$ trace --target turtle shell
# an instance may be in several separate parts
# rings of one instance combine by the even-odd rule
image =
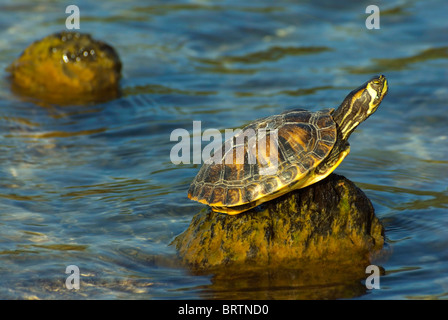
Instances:
[[[188,192],[188,198],[215,207],[222,207],[243,206],[254,202],[264,197],[274,198],[282,189],[297,185],[302,180],[309,177],[310,173],[328,156],[336,141],[337,137],[336,125],[331,115],[333,109],[312,112],[301,109],[295,109],[276,115],[257,120],[249,124],[232,138],[227,140],[221,147],[219,158],[215,157],[216,151],[212,157],[204,163],[197,175],[192,182]],[[277,161],[274,165],[269,157],[271,146],[275,146],[278,151]],[[241,138],[247,132],[256,133]],[[244,155],[244,161],[241,161],[241,155]],[[275,128],[277,133],[275,137]]]

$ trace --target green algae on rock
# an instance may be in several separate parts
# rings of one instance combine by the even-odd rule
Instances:
[[[122,64],[116,51],[109,45],[101,41],[95,40],[88,34],[64,31],[50,35],[32,44],[7,68],[11,75],[12,89],[18,95],[37,98],[46,102],[58,104],[82,103],[104,101],[115,98],[119,95],[119,82]]]
[[[303,189],[296,190],[248,211],[235,216],[217,213],[209,210],[203,210],[193,217],[189,227],[172,241],[185,265],[197,270],[203,270],[232,265],[272,266],[314,261],[352,261],[357,264],[361,261],[368,261],[371,254],[380,250],[384,243],[384,228],[374,213],[374,208],[365,194],[350,181],[344,177],[333,174],[326,179]]]

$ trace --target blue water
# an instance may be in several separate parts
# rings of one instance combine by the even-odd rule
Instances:
[[[295,105],[314,110],[337,106],[349,92],[376,74],[385,74],[389,80],[390,90],[377,112],[357,129],[350,139],[351,153],[336,171],[356,183],[371,200],[386,230],[387,253],[381,263],[386,273],[381,278],[381,289],[331,297],[366,299],[401,299],[446,298],[448,294],[448,139],[448,35],[447,4],[443,1],[381,1],[377,3],[381,11],[380,30],[368,30],[365,26],[367,1],[256,1],[110,1],[53,1],[49,3],[0,0],[0,299],[209,299],[228,296],[230,290],[245,289],[239,297],[256,298],[262,290],[265,298],[300,298],[302,293],[316,291],[316,287],[280,286],[281,279],[264,288],[265,280],[253,278],[247,288],[222,288],[211,275],[195,275],[178,266],[170,241],[187,227],[192,217],[204,207],[187,199],[188,186],[200,167],[193,164],[175,165],[170,162],[170,133],[177,128],[192,130],[193,121],[202,121],[202,130],[240,127],[257,118],[279,113]],[[77,4],[81,13],[81,30],[116,47],[123,63],[122,97],[105,103],[83,106],[52,106],[29,102],[11,93],[5,69],[32,41],[65,29],[65,7],[71,4]],[[81,288],[77,291],[65,289],[66,267],[73,264],[80,268]],[[320,287],[331,290],[328,282]]]

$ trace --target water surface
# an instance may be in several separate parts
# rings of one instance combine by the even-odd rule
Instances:
[[[141,299],[284,298],[431,299],[446,298],[448,293],[448,133],[448,47],[446,3],[442,1],[381,1],[381,30],[367,30],[365,25],[367,1],[267,1],[160,1],[140,1],[75,2],[54,1],[47,3],[24,1],[0,1],[0,213],[0,299]],[[342,277],[308,284],[306,271],[267,271],[263,274],[196,275],[176,265],[174,248],[168,244],[189,225],[191,218],[204,207],[189,200],[186,195],[189,184],[200,167],[193,164],[173,165],[169,157],[171,148],[170,133],[177,128],[192,130],[192,121],[202,121],[202,130],[241,127],[253,120],[299,106],[314,110],[337,106],[349,92],[376,74],[388,76],[390,91],[377,112],[357,129],[350,139],[352,152],[335,172],[355,182],[369,197],[386,229],[387,253],[379,263],[385,271],[380,290],[366,290],[361,280]],[[62,107],[35,102],[15,96],[10,89],[5,69],[31,42],[65,28],[65,6],[77,4],[81,12],[81,30],[115,46],[123,62],[122,97],[105,103]],[[65,289],[65,267],[76,264],[81,270],[81,289],[75,292]]]

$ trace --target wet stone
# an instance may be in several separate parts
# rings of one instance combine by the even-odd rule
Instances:
[[[105,101],[115,98],[119,96],[119,82],[122,64],[118,55],[114,48],[104,42],[94,39],[88,34],[66,31],[50,35],[31,44],[8,68],[10,74],[12,90],[20,96],[33,97],[45,102],[57,104],[83,103]]]
[[[304,189],[296,190],[248,211],[235,215],[229,215],[213,212],[208,207],[194,216],[189,227],[173,241],[179,256],[187,267],[196,270],[215,270],[222,267],[275,266],[296,265],[328,261],[346,263],[368,263],[371,256],[379,252],[384,244],[384,227],[375,215],[373,206],[365,194],[350,181],[344,177],[332,173],[328,178]]]

